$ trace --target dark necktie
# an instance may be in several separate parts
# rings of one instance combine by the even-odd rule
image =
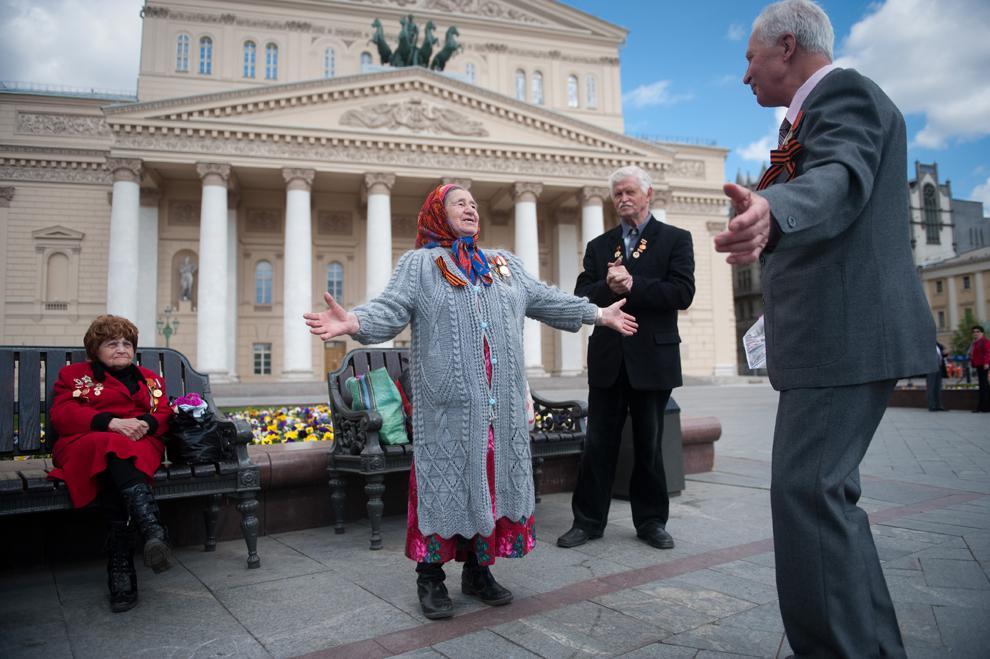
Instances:
[[[629,232],[627,236],[625,244],[626,250],[626,256],[627,260],[630,258],[634,247],[636,243],[636,239],[638,235],[638,229],[634,227]]]
[[[791,123],[785,118],[781,123],[778,135],[778,148],[782,147],[786,138],[791,127]]]

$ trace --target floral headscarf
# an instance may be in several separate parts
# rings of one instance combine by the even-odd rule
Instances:
[[[441,246],[450,249],[454,262],[469,281],[473,284],[481,283],[487,286],[492,283],[492,277],[487,258],[477,244],[475,236],[457,237],[454,233],[449,224],[445,207],[445,198],[450,191],[463,188],[454,184],[445,184],[437,187],[428,195],[418,215],[418,227],[415,248]],[[444,266],[440,264],[442,271]]]

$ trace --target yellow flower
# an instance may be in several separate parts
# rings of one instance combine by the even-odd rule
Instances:
[[[286,439],[289,439],[294,440],[298,438],[298,432],[294,430],[289,430],[291,431],[286,431],[284,435]]]
[[[328,431],[323,434],[322,439],[324,441],[328,441],[333,439],[333,433]]]

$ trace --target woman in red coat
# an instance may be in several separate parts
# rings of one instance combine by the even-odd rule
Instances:
[[[161,438],[167,430],[171,412],[162,377],[133,363],[138,335],[137,327],[127,319],[103,314],[95,319],[85,334],[84,343],[89,361],[66,366],[60,371],[49,416],[58,438],[53,449],[54,467],[49,478],[64,480],[75,508],[86,506],[95,501],[108,512],[110,528],[108,543],[108,581],[112,611],[117,612],[132,608],[137,603],[137,588],[128,522],[138,528],[144,537],[144,563],[158,573],[171,567],[171,551],[149,483],[162,460],[164,445]]]

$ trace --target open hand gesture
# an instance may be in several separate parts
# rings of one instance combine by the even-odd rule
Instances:
[[[305,313],[303,317],[310,328],[311,333],[326,341],[342,335],[352,335],[358,332],[360,328],[360,324],[355,314],[347,311],[337,303],[329,292],[325,292],[324,296],[328,309],[318,313]]]
[[[727,182],[723,187],[724,192],[729,199],[736,216],[729,221],[727,230],[716,235],[714,239],[716,252],[728,252],[727,262],[731,264],[743,264],[756,262],[769,240],[771,216],[769,204],[764,197],[741,186]]]
[[[636,333],[638,329],[638,325],[634,317],[620,310],[628,302],[624,297],[608,307],[602,309],[601,324],[617,331],[624,336],[630,336]]]

